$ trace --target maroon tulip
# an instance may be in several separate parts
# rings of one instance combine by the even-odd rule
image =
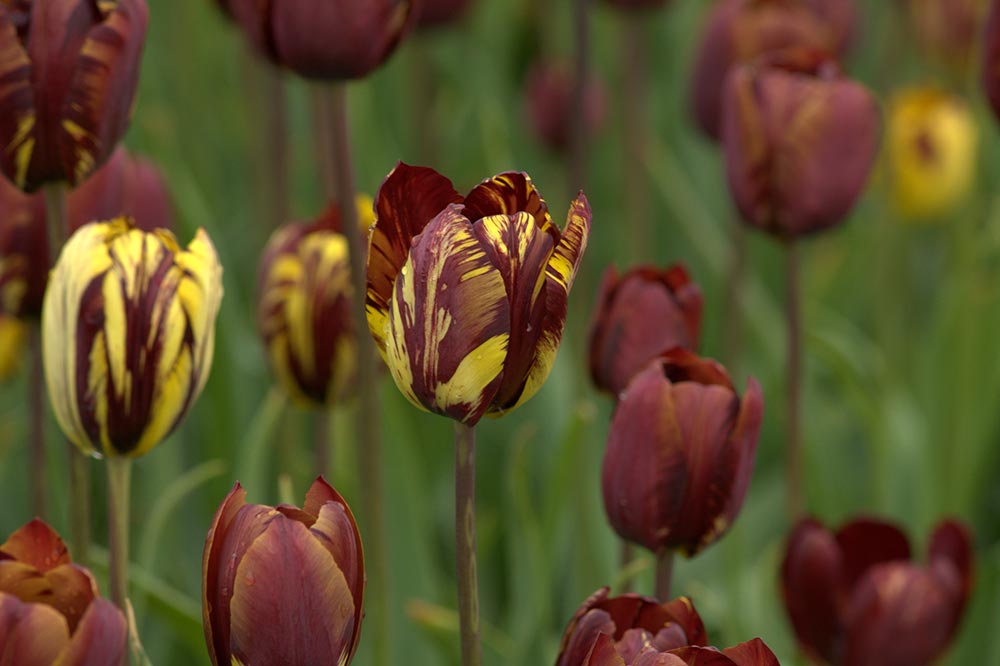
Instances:
[[[987,98],[996,116],[1000,119],[1000,0],[992,0],[983,37],[982,85]]]
[[[29,195],[19,190],[4,179],[0,178],[0,308],[4,313],[21,318],[37,318],[40,314],[50,264],[44,198],[41,194]]]
[[[416,11],[416,26],[421,29],[437,27],[456,22],[464,16],[471,4],[471,0],[424,0],[422,4]]]
[[[697,350],[700,335],[702,304],[701,290],[690,278],[685,268],[678,264],[662,270],[649,266],[638,266],[620,276],[612,265],[606,270],[599,290],[596,308],[591,320],[589,340],[589,361],[592,380],[598,388],[617,397],[624,391],[632,377],[658,355],[674,347]]]
[[[234,663],[303,666],[322,664],[347,664],[354,655],[360,636],[365,582],[364,561],[361,539],[352,512],[343,498],[321,476],[311,486],[302,509],[290,505],[268,506],[245,503],[246,491],[237,483],[217,511],[206,540],[203,558],[203,623],[210,657],[215,666]]]
[[[970,592],[973,568],[971,535],[962,524],[952,521],[940,523],[931,538],[927,565],[921,566],[911,561],[907,538],[895,525],[863,517],[847,524],[833,534],[814,519],[804,519],[793,529],[781,570],[785,606],[800,645],[811,657],[831,666],[926,666],[942,653],[955,634]]]
[[[21,666],[50,666],[55,663],[76,666],[91,664],[123,665],[126,654],[127,625],[123,614],[110,602],[99,597],[96,582],[88,570],[71,562],[66,546],[55,531],[41,520],[35,519],[17,530],[0,548],[0,663]]]
[[[831,31],[833,40],[831,48],[837,53],[844,54],[854,42],[858,32],[859,16],[855,0],[805,0],[806,4],[810,7],[823,24]]]
[[[676,348],[653,361],[630,382],[612,418],[602,477],[605,508],[614,530],[625,540],[635,542],[658,554],[674,548],[692,556],[719,538],[730,526],[742,506],[752,473],[764,405],[759,384],[751,377],[743,399],[739,398],[725,369],[716,362],[698,357],[693,352]]]
[[[0,143],[6,147],[0,154],[0,171],[22,190],[33,192],[47,182],[65,181],[74,186],[83,181],[108,158],[128,126],[139,73],[140,58],[146,30],[148,10],[144,0],[119,0],[115,2],[96,2],[92,0],[21,0],[0,3],[0,75],[5,83],[0,93]]]
[[[659,9],[667,5],[670,0],[604,0],[606,4],[620,9],[629,11],[638,10]]]
[[[745,222],[780,237],[791,238],[829,228],[843,220],[863,190],[876,156],[880,123],[876,101],[864,86],[841,76],[839,66],[822,53],[806,49],[794,49],[769,55],[751,64],[734,68],[726,82],[722,134],[729,188]]]
[[[279,2],[262,2],[258,0],[228,0],[229,12],[244,31],[256,49],[278,66],[286,67],[307,78],[325,80],[344,80],[364,77],[387,59],[416,18],[417,0],[283,0]]]
[[[69,194],[68,201],[69,226],[71,232],[92,221],[102,221],[124,216],[134,218],[137,228],[147,231],[174,228],[174,212],[170,194],[163,178],[156,165],[148,159],[131,153],[122,147],[116,150],[107,163],[84,184]]]
[[[526,81],[525,100],[526,114],[535,133],[548,148],[556,152],[565,152],[570,145],[574,97],[574,77],[571,68],[563,62],[538,62],[530,70]],[[606,91],[598,79],[591,78],[584,93],[584,125],[588,135],[594,135],[605,122],[607,111]]]
[[[778,660],[759,638],[722,651],[707,646],[708,640],[702,620],[689,599],[682,597],[667,603],[661,603],[654,599],[633,594],[608,598],[608,588],[602,588],[587,599],[571,620],[564,635],[555,666],[778,666]]]

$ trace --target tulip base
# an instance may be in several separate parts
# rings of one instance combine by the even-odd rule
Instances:
[[[455,482],[456,567],[461,643],[462,666],[480,666],[482,660],[480,639],[475,517],[475,429],[460,423],[455,423]]]
[[[655,595],[658,600],[662,602],[668,601],[671,597],[671,589],[675,560],[675,552],[672,550],[667,550],[657,556],[655,579]]]
[[[110,598],[125,613],[128,594],[128,536],[130,487],[132,459],[123,457],[112,457],[107,459],[108,489],[109,570]]]

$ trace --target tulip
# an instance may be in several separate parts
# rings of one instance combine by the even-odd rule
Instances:
[[[33,666],[100,664],[123,665],[126,655],[127,626],[124,615],[109,602],[99,597],[96,581],[88,570],[71,562],[66,546],[56,532],[41,520],[36,519],[19,528],[0,548],[0,663]]]
[[[498,417],[522,405],[541,387],[553,364],[565,324],[568,295],[588,239],[591,214],[586,197],[581,194],[570,207],[567,224],[562,233],[553,224],[546,205],[525,173],[504,173],[482,182],[463,199],[448,179],[430,169],[401,164],[387,177],[376,198],[376,221],[369,245],[367,306],[369,328],[400,390],[415,406],[473,426],[485,414]]]
[[[1000,0],[993,0],[990,5],[982,40],[982,65],[981,82],[986,96],[995,115],[1000,119]]]
[[[416,11],[416,27],[423,29],[441,26],[452,23],[462,18],[468,10],[471,0],[424,0],[422,4]]]
[[[753,64],[734,68],[727,81],[723,106],[722,134],[728,183],[734,199],[745,222],[784,239],[824,230],[842,221],[864,188],[876,154],[880,119],[875,99],[862,85],[842,77],[836,63],[818,51],[790,50],[764,57]]]
[[[555,666],[779,666],[776,657],[759,638],[721,651],[707,646],[708,638],[702,621],[690,600],[684,597],[663,603],[651,598],[632,594],[609,598],[607,588],[602,588],[586,600],[570,622],[564,635]]]
[[[909,11],[909,16],[918,40],[926,52],[941,61],[959,70],[966,70],[972,62],[983,25],[986,11],[986,2],[982,0],[906,0]]]
[[[782,590],[786,609],[800,646],[813,659],[830,666],[928,666],[943,653],[957,629],[971,589],[973,561],[971,535],[962,524],[949,520],[938,525],[931,536],[927,564],[922,566],[911,561],[909,544],[905,535],[892,524],[868,518],[855,519],[834,533],[808,517],[799,522],[791,534],[781,569]]]
[[[279,66],[287,68],[306,78],[324,80],[344,80],[364,77],[383,63],[394,50],[416,17],[416,0],[286,0],[281,3],[259,2],[255,0],[228,0],[228,12],[243,29],[257,51]]]
[[[638,266],[620,276],[613,266],[606,269],[598,294],[597,304],[591,320],[589,339],[590,377],[598,388],[616,397],[622,393],[634,375],[660,354],[674,347],[697,350],[701,326],[702,298],[701,290],[690,278],[685,268],[678,264],[662,270],[649,266]]]
[[[526,115],[536,135],[552,151],[561,153],[570,149],[572,118],[574,111],[574,74],[566,64],[558,62],[537,62],[529,72],[526,84],[525,99]],[[595,134],[605,122],[607,114],[606,91],[598,79],[591,78],[584,93],[584,107],[583,118],[586,135]]]
[[[3,179],[0,179],[0,307],[3,313],[14,317],[35,319],[40,315],[49,267],[49,245],[46,229],[46,211],[43,197],[39,195],[27,195]]]
[[[46,183],[66,181],[72,186],[79,184],[108,159],[130,122],[149,10],[143,0],[122,0],[98,3],[91,0],[22,0],[0,4],[0,73],[5,83],[0,99],[0,143],[6,147],[0,154],[0,172],[21,189],[32,193]]]
[[[0,382],[8,380],[16,373],[21,361],[27,337],[27,328],[19,319],[0,313]]]
[[[842,54],[847,51],[856,39],[859,27],[859,15],[855,0],[804,0],[808,6],[826,27],[830,32],[833,41],[831,47],[834,52]]]
[[[363,615],[365,571],[362,543],[352,512],[342,496],[321,477],[312,484],[301,509],[289,505],[269,506],[245,503],[246,491],[237,483],[217,511],[205,542],[202,573],[203,624],[210,658],[215,666],[234,663],[302,666],[349,663],[357,647]]]
[[[835,23],[827,22],[815,9],[823,3],[815,2],[810,5],[797,0],[720,0],[712,10],[706,20],[693,67],[690,87],[693,116],[702,130],[712,139],[719,139],[722,132],[722,109],[726,77],[733,67],[751,62],[762,54],[790,47],[805,46],[834,51],[838,43],[845,41]]]
[[[962,99],[934,88],[918,88],[904,91],[894,97],[888,115],[887,140],[887,164],[890,175],[893,201],[900,214],[909,219],[932,218],[946,214],[965,199],[974,180],[978,137],[976,124],[967,105]]]

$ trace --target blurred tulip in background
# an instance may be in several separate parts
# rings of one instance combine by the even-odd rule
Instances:
[[[415,11],[417,15],[416,28],[423,29],[441,26],[453,23],[465,16],[472,4],[472,0],[424,0]]]
[[[985,17],[988,0],[903,0],[907,7],[909,17],[917,38],[925,53],[964,74],[973,61]]]
[[[16,188],[4,179],[0,179],[0,307],[5,314],[21,318],[36,318],[41,315],[42,304],[50,263],[44,198],[40,195],[29,195]]]
[[[0,383],[12,377],[18,370],[21,364],[27,338],[27,326],[17,318],[4,314],[0,314]]]
[[[534,64],[528,73],[525,91],[525,114],[537,136],[546,147],[555,152],[562,153],[570,149],[571,130],[573,113],[574,81],[573,73],[568,63],[553,61],[539,61]],[[607,92],[599,79],[591,78],[584,92],[584,111],[583,118],[586,134],[595,135],[605,123],[607,116]]]

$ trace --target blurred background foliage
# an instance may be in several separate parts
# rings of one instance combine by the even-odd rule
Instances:
[[[593,236],[575,291],[561,356],[544,390],[513,416],[483,423],[479,429],[479,567],[486,664],[552,664],[563,629],[582,600],[602,584],[620,584],[619,544],[606,524],[600,493],[600,463],[612,404],[591,388],[586,371],[586,328],[599,276],[607,264],[685,262],[706,294],[704,353],[727,362],[741,391],[750,373],[763,383],[767,406],[756,471],[744,510],[729,535],[695,560],[678,562],[675,592],[692,596],[718,646],[762,636],[786,665],[800,663],[780,604],[776,576],[788,527],[783,480],[783,274],[780,247],[752,234],[742,302],[742,357],[734,364],[723,357],[725,334],[738,315],[723,310],[735,215],[725,185],[719,151],[695,130],[686,106],[691,59],[708,1],[676,0],[667,10],[647,15],[640,28],[648,50],[647,160],[642,182],[656,239],[637,253],[626,214],[621,90],[626,47],[623,17],[602,6],[594,7],[592,63],[609,90],[610,123],[593,141],[587,188],[594,210]],[[932,525],[945,514],[969,520],[977,535],[978,581],[949,664],[1000,664],[1000,417],[1000,196],[1000,136],[976,86],[977,72],[934,63],[914,40],[898,2],[858,2],[864,19],[846,69],[877,91],[884,103],[901,87],[934,83],[968,99],[978,127],[980,151],[973,192],[961,206],[929,224],[908,224],[897,216],[882,168],[845,226],[806,243],[804,255],[807,374],[805,429],[808,509],[833,525],[859,512],[881,514],[906,525],[920,554]],[[234,481],[240,479],[254,502],[300,501],[312,475],[312,419],[273,390],[253,318],[257,259],[275,220],[267,218],[271,168],[265,144],[271,77],[209,0],[153,2],[136,117],[126,143],[160,163],[174,192],[182,240],[204,225],[216,241],[226,272],[215,363],[207,390],[180,431],[135,465],[132,592],[146,649],[155,664],[208,664],[201,631],[200,568],[203,541],[214,511]],[[351,86],[352,129],[359,187],[372,194],[397,160],[432,163],[462,190],[507,168],[529,171],[558,219],[569,205],[565,165],[529,134],[521,94],[525,65],[537,55],[568,58],[573,48],[569,0],[479,0],[460,27],[415,36],[372,78]],[[384,455],[393,601],[392,654],[413,664],[457,664],[457,617],[454,612],[451,425],[447,420],[415,411],[385,375],[382,380]],[[9,533],[29,518],[24,371],[0,388],[0,533]],[[288,76],[292,209],[295,218],[312,217],[323,207],[310,86]],[[358,487],[349,406],[334,413],[334,485],[357,506]],[[68,533],[64,444],[49,422],[53,526]],[[639,554],[637,590],[652,591],[652,559]],[[103,470],[94,462],[94,506],[104,507]],[[364,635],[356,664],[369,665],[371,646]],[[103,511],[96,511],[95,540],[104,543]]]

